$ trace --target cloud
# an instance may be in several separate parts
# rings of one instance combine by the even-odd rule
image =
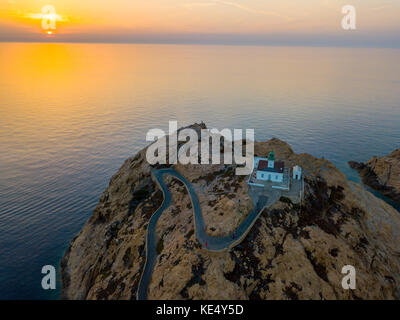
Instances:
[[[182,5],[185,7],[191,7],[189,8],[196,7],[207,7],[214,6],[217,4],[214,2],[192,2],[190,3],[186,3]]]
[[[49,16],[48,15],[40,13],[27,13],[29,14],[25,14],[24,17],[30,19],[34,19],[41,20],[47,16]],[[55,20],[58,21],[65,22],[69,21],[69,18],[67,17],[61,16],[57,14],[54,14],[50,16],[54,16]]]
[[[255,14],[265,15],[268,16],[272,16],[282,18],[286,20],[292,20],[290,17],[286,16],[274,11],[261,10],[252,8],[238,3],[229,1],[221,0],[212,0],[216,3],[223,5],[234,7],[240,10]]]
[[[203,2],[191,2],[183,4],[184,7],[192,8],[201,7],[209,7],[213,6],[218,5],[233,7],[242,11],[248,12],[249,13],[268,16],[272,16],[284,19],[289,21],[293,20],[289,17],[281,14],[277,12],[264,10],[255,9],[235,2],[223,0],[209,0],[211,1]]]
[[[390,5],[385,5],[387,6],[383,6],[370,8],[370,10],[374,11],[378,11],[387,9],[391,9],[394,7]]]

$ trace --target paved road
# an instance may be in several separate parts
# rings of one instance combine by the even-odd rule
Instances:
[[[148,285],[150,280],[157,256],[156,247],[157,243],[156,234],[156,224],[158,219],[166,208],[170,207],[171,201],[171,194],[165,184],[163,177],[165,175],[170,175],[182,181],[185,185],[191,198],[195,221],[195,233],[198,240],[202,245],[204,249],[211,251],[222,251],[233,247],[240,243],[245,237],[261,213],[263,208],[272,205],[279,197],[279,192],[269,199],[265,198],[260,200],[256,207],[245,219],[232,234],[224,237],[214,237],[207,235],[204,221],[202,215],[199,201],[194,189],[190,182],[179,173],[173,169],[152,170],[153,175],[158,182],[164,195],[164,200],[160,208],[154,213],[149,222],[146,234],[146,260],[144,270],[141,277],[137,294],[137,300],[145,300],[147,297]]]

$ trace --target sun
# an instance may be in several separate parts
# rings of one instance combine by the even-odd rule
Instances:
[[[57,22],[64,22],[69,21],[69,19],[56,13],[56,9],[51,5],[47,5],[42,8],[41,13],[31,13],[24,16],[31,19],[40,20],[41,20],[42,31],[46,34],[48,35],[52,35],[55,33],[56,27]]]

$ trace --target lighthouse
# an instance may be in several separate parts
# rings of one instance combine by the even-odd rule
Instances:
[[[275,162],[274,150],[273,152],[272,150],[269,154],[268,159],[268,168],[274,168]]]
[[[284,161],[275,161],[275,156],[272,150],[269,154],[268,158],[258,158],[257,170],[256,177],[257,180],[261,180],[275,182],[283,182],[284,178],[283,179],[284,173]]]

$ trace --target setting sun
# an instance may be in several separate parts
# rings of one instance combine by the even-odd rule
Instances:
[[[69,20],[65,17],[63,17],[56,13],[56,10],[54,6],[50,5],[46,5],[42,7],[41,13],[27,14],[26,17],[32,19],[41,20],[42,29],[49,35],[53,34],[53,31],[56,30],[56,26],[57,22],[65,21]]]

